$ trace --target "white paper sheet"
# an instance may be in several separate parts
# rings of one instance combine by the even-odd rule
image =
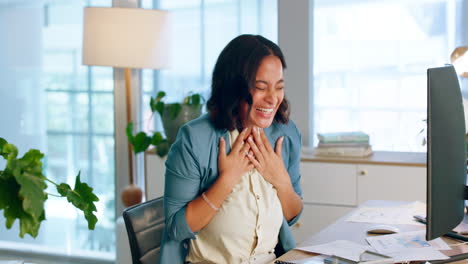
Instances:
[[[442,253],[441,252],[430,247],[426,248],[424,248],[408,249],[396,252],[386,253],[386,255],[391,256],[394,260],[395,262],[416,261],[440,260],[441,260],[450,258]]]
[[[451,248],[443,240],[439,238],[429,241],[429,242],[425,240],[425,230],[415,231],[388,235],[369,237],[366,238],[367,242],[377,251],[380,253],[386,254],[389,252],[397,252],[402,251],[408,249],[427,248],[431,248],[435,250],[448,250]]]
[[[302,264],[324,264],[324,259],[328,257],[323,255],[319,255],[317,256],[311,257],[303,259],[297,260],[291,260],[287,261],[287,263]]]
[[[355,261],[359,261],[360,255],[366,250],[373,250],[370,246],[359,244],[351,241],[341,240],[336,241],[320,245],[302,247],[298,247],[297,249],[310,252],[317,253],[325,255],[333,256],[337,256]]]
[[[358,208],[354,214],[349,217],[346,221],[351,222],[362,222],[384,224],[404,224],[419,225],[423,225],[423,224],[416,222],[413,217],[415,215],[421,215],[425,214],[426,204],[418,201],[412,203],[400,206],[390,207],[362,207]]]

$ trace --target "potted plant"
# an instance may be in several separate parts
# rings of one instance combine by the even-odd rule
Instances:
[[[44,204],[49,195],[61,197],[66,197],[71,204],[82,211],[88,223],[88,228],[93,231],[98,220],[94,213],[96,209],[95,203],[100,199],[93,193],[93,189],[85,183],[81,182],[80,177],[80,173],[76,176],[75,185],[73,189],[66,183],[56,183],[47,178],[43,173],[43,167],[41,159],[45,156],[39,150],[31,149],[18,159],[18,151],[16,146],[7,142],[6,140],[0,137],[0,156],[6,160],[6,164],[4,169],[0,171],[0,210],[6,219],[6,228],[11,228],[17,218],[20,222],[20,236],[22,239],[26,233],[36,238],[42,221],[46,219]],[[47,183],[55,185],[58,194],[46,193]]]
[[[166,156],[177,135],[178,129],[185,123],[200,116],[204,100],[203,96],[197,93],[191,94],[185,97],[181,103],[164,103],[165,92],[162,91],[157,94],[156,98],[150,98],[150,107],[153,113],[158,112],[161,118],[166,138],[164,138],[161,132],[154,132],[151,136],[142,131],[133,135],[133,124],[131,121],[127,126],[126,133],[129,141],[133,147],[134,152],[137,153],[143,152],[148,149],[151,145],[155,147],[156,152],[158,156],[162,157]]]

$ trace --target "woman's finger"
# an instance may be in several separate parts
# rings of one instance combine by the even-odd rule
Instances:
[[[273,152],[273,149],[263,129],[260,129],[260,136],[264,146],[265,146],[265,149],[269,152]]]
[[[252,136],[249,136],[248,141],[251,147],[251,151],[252,150],[254,155],[256,156],[258,160],[263,160],[263,155],[260,150],[255,143]]]
[[[254,167],[258,170],[260,170],[260,164],[258,160],[257,161],[253,155],[249,155],[247,156],[250,161]]]
[[[243,144],[244,146],[244,141],[246,137],[250,132],[251,128],[244,128],[238,136],[232,148],[232,151],[236,152],[235,153],[239,152],[242,148]]]
[[[248,156],[249,150],[250,152],[251,147],[249,143],[245,143],[240,153],[241,156]]]
[[[284,140],[284,136],[282,136],[277,140],[275,148],[275,153],[281,157],[282,155],[282,145]]]
[[[225,141],[223,137],[221,137],[219,141],[219,157],[220,159],[225,157],[226,156],[226,152]]]
[[[265,151],[266,150],[263,142],[260,135],[260,131],[261,129],[255,126],[253,136],[254,134],[254,139],[255,143],[260,151],[261,152]]]

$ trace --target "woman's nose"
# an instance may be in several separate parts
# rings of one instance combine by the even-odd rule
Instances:
[[[265,101],[273,105],[275,105],[277,100],[277,97],[275,93],[276,92],[270,91],[266,94],[265,99]]]

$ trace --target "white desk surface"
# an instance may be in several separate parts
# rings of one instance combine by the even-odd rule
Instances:
[[[317,245],[339,240],[348,240],[363,244],[367,244],[365,239],[368,235],[365,230],[373,224],[369,223],[346,222],[345,220],[355,211],[353,210],[324,229],[303,242],[303,244],[313,245]],[[277,259],[282,260],[297,260],[308,257],[317,255],[317,254],[305,252],[297,250],[291,250]],[[376,206],[380,207],[401,205],[409,202],[383,201],[374,200],[365,202],[362,206]],[[447,255],[455,255],[463,253],[468,253],[468,245],[461,245],[449,251],[441,251]],[[404,232],[420,230],[425,228],[424,226],[408,225],[394,225]],[[460,243],[448,238],[443,238],[448,244],[453,243]],[[468,259],[466,260],[452,262],[450,263],[468,264]]]

